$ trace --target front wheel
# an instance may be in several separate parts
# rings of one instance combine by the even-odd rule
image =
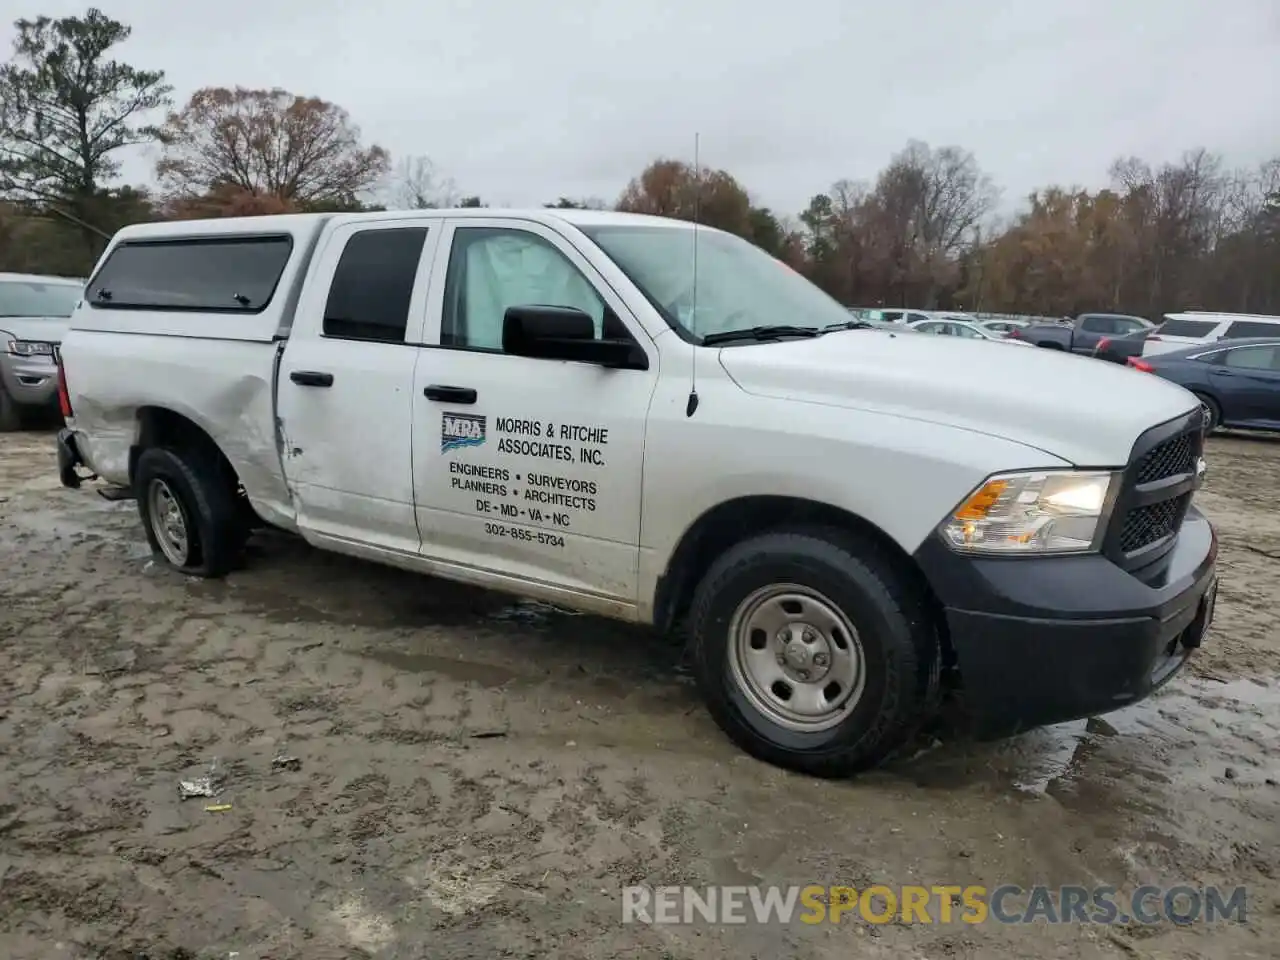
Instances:
[[[0,383],[0,432],[11,432],[20,430],[23,424],[21,412],[18,406],[6,389],[3,383]]]
[[[1219,405],[1213,398],[1197,393],[1196,396],[1199,401],[1204,412],[1205,424],[1205,433],[1211,433],[1220,427],[1221,420],[1221,409]]]
[[[937,688],[939,663],[938,638],[926,604],[910,580],[875,545],[839,531],[772,532],[736,545],[715,562],[696,592],[690,622],[694,670],[711,714],[724,731],[747,752],[766,762],[820,776],[847,776],[885,761],[929,714]]]

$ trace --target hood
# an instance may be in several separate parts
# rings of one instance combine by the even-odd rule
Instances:
[[[0,330],[19,340],[37,341],[58,344],[65,338],[70,326],[70,317],[0,317]]]
[[[720,363],[733,381],[749,394],[885,413],[957,427],[1023,443],[1080,466],[1119,466],[1126,463],[1135,439],[1146,429],[1194,409],[1198,402],[1191,393],[1158,377],[1094,359],[1046,349],[1016,350],[998,342],[914,335],[867,329],[832,333],[817,338],[720,348]]]

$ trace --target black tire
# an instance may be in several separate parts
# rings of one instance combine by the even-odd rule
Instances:
[[[938,634],[926,600],[895,563],[873,543],[840,530],[816,529],[773,532],[739,543],[715,561],[696,591],[690,615],[691,663],[704,700],[717,724],[749,754],[775,765],[822,777],[846,777],[886,761],[933,712],[937,704],[940,662]],[[756,591],[771,584],[792,584],[814,590],[830,601],[856,630],[863,658],[864,683],[861,694],[839,722],[821,731],[791,729],[780,724],[754,704],[731,666],[734,612]]]
[[[10,395],[4,385],[0,382],[0,432],[14,432],[20,430],[23,425],[22,413],[18,405]]]
[[[220,578],[236,566],[246,538],[235,496],[216,457],[195,449],[173,450],[154,446],[144,451],[137,461],[134,483],[140,517],[150,546],[157,555],[184,573],[207,578]],[[176,502],[183,518],[187,536],[185,553],[181,563],[167,555],[152,521],[152,489],[155,482],[160,482]]]
[[[1207,421],[1206,432],[1211,433],[1217,430],[1220,426],[1222,418],[1221,409],[1220,405],[1212,397],[1199,393],[1195,394],[1205,411]]]

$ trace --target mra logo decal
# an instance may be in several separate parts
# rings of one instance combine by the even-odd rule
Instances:
[[[444,413],[442,417],[441,452],[460,448],[480,446],[486,441],[486,416],[452,413]]]

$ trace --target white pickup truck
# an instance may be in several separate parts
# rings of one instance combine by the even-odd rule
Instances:
[[[979,731],[992,735],[1110,710],[1143,698],[1174,674],[1201,641],[1214,610],[1216,534],[1191,501],[1204,473],[1202,408],[1181,387],[1089,358],[866,328],[801,276],[741,239],[677,221],[601,212],[460,210],[288,216],[147,224],[122,229],[100,259],[59,356],[65,429],[57,439],[62,482],[78,487],[83,467],[135,499],[151,546],[182,572],[215,577],[231,569],[255,521],[298,533],[315,546],[629,621],[687,630],[699,686],[717,723],[748,752],[774,763],[822,775],[845,775],[889,757],[935,705],[941,677],[958,676]]]

